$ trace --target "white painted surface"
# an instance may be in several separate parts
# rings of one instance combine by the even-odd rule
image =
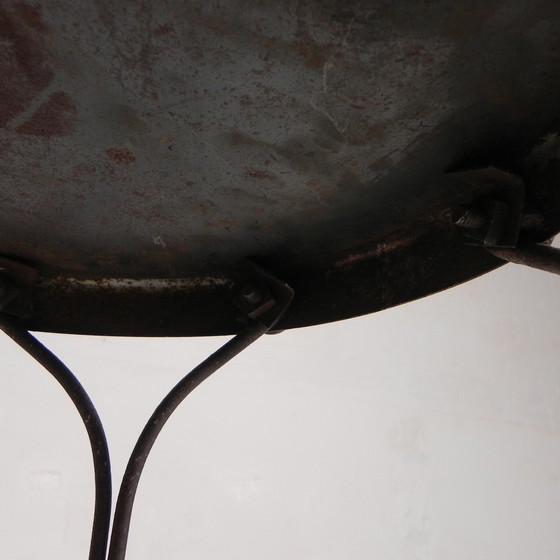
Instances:
[[[429,298],[368,317],[264,338],[194,392],[166,426],[147,465],[138,493],[127,560],[289,560],[379,559],[388,560],[557,560],[560,556],[560,406],[559,329],[560,277],[511,265],[480,279]],[[3,450],[0,466],[0,557],[4,560],[86,560],[93,501],[91,462],[85,432],[76,411],[56,383],[4,336],[0,340],[0,434]],[[115,478],[120,478],[129,452],[148,415],[168,390],[186,372],[220,344],[224,339],[144,340],[73,337],[39,334],[40,338],[67,362],[89,391],[105,423],[112,452]]]

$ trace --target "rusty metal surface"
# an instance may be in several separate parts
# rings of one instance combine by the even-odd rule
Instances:
[[[557,173],[542,182],[543,166],[524,167],[526,153],[560,114],[560,4],[555,1],[514,0],[353,2],[339,0],[261,1],[143,1],[67,0],[28,2],[5,0],[0,6],[0,229],[0,254],[30,265],[39,272],[33,315],[25,324],[31,329],[104,334],[173,335],[223,334],[240,330],[231,295],[252,277],[248,257],[266,265],[293,286],[297,297],[280,326],[285,328],[330,321],[383,309],[459,283],[500,265],[500,260],[469,246],[448,219],[450,210],[472,194],[445,174],[456,168],[494,166],[523,176],[534,204],[545,201],[546,224],[537,241],[560,229]]]

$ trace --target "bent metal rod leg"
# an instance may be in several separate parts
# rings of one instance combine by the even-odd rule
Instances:
[[[123,560],[125,556],[132,511],[134,500],[140,477],[149,453],[156,439],[164,425],[174,411],[185,398],[199,385],[213,373],[269,330],[261,324],[255,324],[236,336],[189,373],[171,390],[154,412],[142,432],[129,459],[121,485],[115,512],[108,560]]]
[[[487,248],[488,251],[500,259],[510,262],[527,266],[556,274],[560,274],[560,249],[542,244],[533,244],[525,243],[516,248],[508,249]]]
[[[250,320],[251,324],[184,377],[168,394],[156,409],[143,430],[130,457],[122,482],[117,502],[111,535],[111,543],[108,560],[124,560],[133,505],[140,477],[150,451],[164,425],[181,402],[202,382],[273,327],[281,317],[293,299],[293,289],[262,269],[255,267],[262,281],[258,287],[247,286],[235,301]],[[64,388],[74,403],[86,425],[94,458],[96,493],[96,501],[89,560],[105,560],[107,548],[111,506],[111,478],[108,449],[102,425],[95,409],[80,383],[60,360],[8,315],[0,313],[0,328],[50,372]]]
[[[93,456],[95,483],[95,496],[94,517],[90,545],[89,560],[103,560],[106,554],[111,514],[111,476],[109,451],[102,423],[92,402],[81,384],[68,368],[49,350],[19,324],[17,320],[8,315],[0,313],[0,328],[54,377],[69,396],[81,416],[88,435]]]

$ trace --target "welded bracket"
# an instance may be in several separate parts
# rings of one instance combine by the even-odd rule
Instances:
[[[293,299],[294,295],[293,289],[287,284],[262,267],[250,261],[250,263],[256,273],[256,277],[253,283],[245,284],[233,301],[236,306],[240,309],[245,316],[258,322],[269,330],[273,328],[281,318]]]
[[[520,177],[493,168],[451,174],[471,184],[473,194],[470,203],[458,207],[454,210],[452,219],[456,225],[463,229],[469,245],[481,246],[495,256],[505,261],[524,265],[560,275],[560,250],[549,246],[546,239],[544,244],[527,241],[522,234],[530,232],[533,228],[542,226],[544,218],[541,214],[527,211],[525,207],[525,185]]]
[[[492,167],[488,168],[452,173],[453,178],[463,183],[467,183],[470,188],[471,198],[468,202],[455,208],[453,212],[453,220],[455,224],[463,229],[469,245],[473,245],[497,248],[511,248],[516,246],[518,240],[523,218],[525,193],[525,186],[522,179],[512,174]]]

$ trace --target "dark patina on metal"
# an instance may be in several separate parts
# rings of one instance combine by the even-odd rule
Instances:
[[[538,243],[560,230],[559,136],[552,125],[560,113],[560,3],[516,0],[352,2],[339,0],[242,1],[7,1],[0,6],[0,166],[2,173],[0,216],[0,254],[37,270],[32,315],[24,320],[26,328],[63,332],[149,336],[211,335],[238,332],[241,327],[232,296],[253,277],[249,258],[285,278],[298,295],[277,328],[291,328],[370,313],[436,292],[493,269],[503,261],[468,243],[451,217],[493,186],[485,170],[495,169],[517,178],[526,189],[520,224],[536,215],[538,226],[519,234]],[[480,172],[477,180],[457,177],[468,168]]]

